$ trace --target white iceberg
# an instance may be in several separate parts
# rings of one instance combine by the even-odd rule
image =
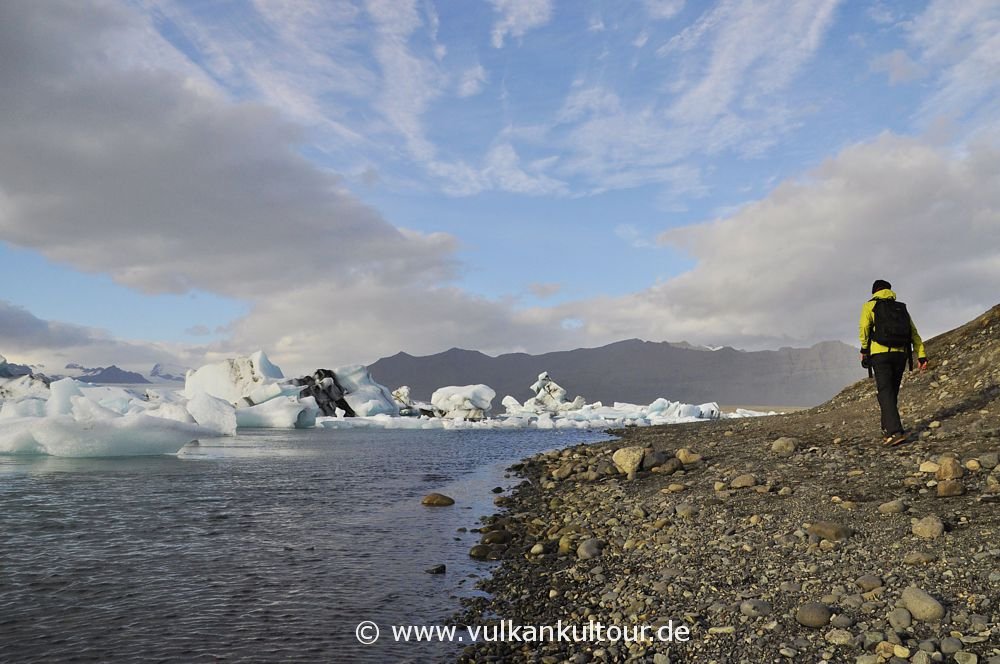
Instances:
[[[187,403],[170,400],[150,400],[146,395],[115,387],[90,385],[70,378],[61,379],[45,386],[43,381],[26,382],[24,377],[16,380],[15,390],[4,390],[0,411],[0,453],[25,453],[75,457],[165,454],[173,454],[192,441],[233,434],[235,430],[235,411],[232,405],[203,395]],[[185,407],[191,404],[204,421],[200,422]]]
[[[482,384],[462,386],[451,386],[440,388],[432,394],[431,403],[436,413],[441,417],[449,419],[476,420],[483,420],[492,409],[492,401],[496,394],[494,390]]]
[[[363,365],[349,365],[335,369],[337,382],[344,391],[344,399],[350,406],[356,415],[362,417],[381,415],[399,416],[399,408],[390,391],[384,386],[378,383],[372,378],[368,369]]]
[[[229,403],[216,397],[203,393],[196,395],[186,403],[184,407],[187,414],[199,425],[211,429],[221,435],[228,436],[234,436],[237,428],[237,410]],[[160,409],[176,404],[164,404]]]
[[[301,398],[291,397],[279,397],[254,406],[240,408],[235,411],[236,425],[241,428],[310,428],[315,426],[319,409],[312,397]]]
[[[271,363],[264,351],[260,350],[247,357],[231,358],[217,363],[206,365],[188,373],[185,380],[184,395],[190,399],[201,392],[235,404],[242,402],[247,405],[252,405],[277,396],[269,385],[284,378],[280,369]],[[249,397],[252,403],[246,403]]]
[[[530,388],[536,395],[530,398],[522,405],[517,400],[510,396],[506,396],[502,402],[509,414],[529,414],[558,413],[579,410],[587,404],[583,396],[577,396],[572,402],[566,399],[567,391],[550,378],[548,372],[542,372],[535,383]]]
[[[5,420],[0,428],[0,453],[21,453],[71,457],[120,456],[175,454],[185,445],[196,440],[215,437],[215,432],[200,426],[154,417],[140,413],[132,413],[127,415],[104,419],[77,419],[77,415],[17,418]]]
[[[26,375],[8,379],[0,379],[0,400],[6,401],[27,398],[36,398],[47,399],[49,392],[49,381],[45,378],[33,375]]]

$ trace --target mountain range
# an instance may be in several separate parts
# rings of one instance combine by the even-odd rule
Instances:
[[[75,363],[70,363],[64,368],[69,371],[67,375],[85,382],[99,384],[148,384],[152,381],[147,380],[143,375],[136,372],[124,370],[116,366],[87,368]]]
[[[492,357],[480,352],[456,348],[434,355],[416,357],[403,352],[381,359],[369,366],[373,379],[391,389],[408,384],[414,398],[427,400],[435,389],[449,385],[486,384],[496,391],[498,401],[508,394],[522,402],[533,395],[529,387],[544,370],[567,391],[570,399],[580,394],[589,402],[623,402],[647,404],[660,397],[690,403],[716,402],[726,405],[812,406],[825,401],[864,376],[854,347],[837,341],[820,342],[808,348],[784,348],[774,351],[742,351],[730,347],[712,348],[694,346],[687,343],[652,342],[630,339],[595,348],[586,348],[535,355],[516,353]]]

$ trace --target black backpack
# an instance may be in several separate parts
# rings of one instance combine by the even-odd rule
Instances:
[[[874,306],[873,311],[874,321],[870,339],[889,348],[902,348],[907,353],[910,366],[912,371],[912,354],[910,348],[912,340],[911,320],[905,304],[891,299],[879,299],[873,298]]]

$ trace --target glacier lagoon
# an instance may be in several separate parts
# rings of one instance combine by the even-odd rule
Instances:
[[[479,526],[479,516],[495,511],[491,489],[519,481],[502,477],[505,466],[538,451],[609,438],[599,430],[342,430],[318,429],[240,430],[236,436],[185,446],[178,455],[104,458],[0,455],[0,632],[0,660],[21,662],[62,660],[269,661],[422,661],[451,657],[458,646],[393,643],[387,632],[392,624],[442,624],[460,608],[460,597],[473,594],[476,579],[488,574],[493,564],[473,561],[467,556],[478,535],[457,530]],[[382,626],[383,636],[376,645],[360,645],[354,629],[364,619]],[[421,507],[420,497],[435,490],[456,498],[456,505],[445,508]],[[424,570],[444,562],[445,575],[428,575]]]

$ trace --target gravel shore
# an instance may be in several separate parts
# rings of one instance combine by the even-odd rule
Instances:
[[[788,415],[622,430],[617,440],[538,455],[511,468],[525,479],[515,491],[496,500],[503,511],[485,519],[473,556],[503,561],[483,587],[491,596],[470,600],[463,620],[469,624],[558,625],[649,626],[646,639],[592,642],[530,641],[480,642],[463,650],[463,662],[523,661],[782,662],[947,662],[1000,664],[1000,403],[1000,306],[978,319],[927,343],[933,369],[906,375],[901,397],[903,420],[911,427],[912,441],[894,449],[881,446],[873,383],[863,380],[820,407]],[[688,627],[689,641],[656,639],[660,626]]]

